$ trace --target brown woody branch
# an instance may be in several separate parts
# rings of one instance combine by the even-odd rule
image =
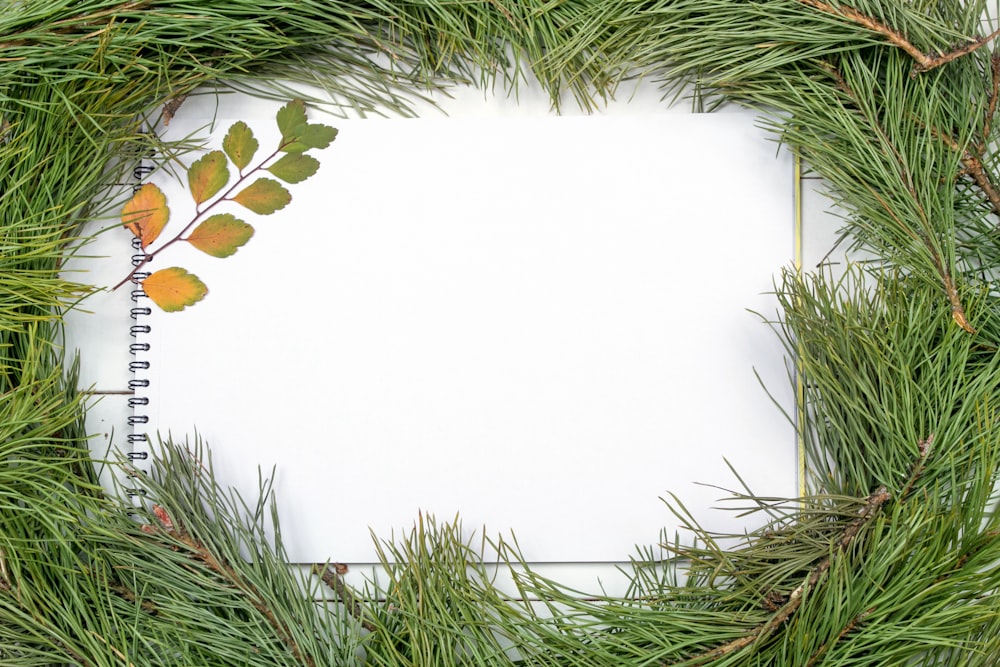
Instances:
[[[995,215],[1000,216],[1000,193],[990,179],[980,158],[967,151],[965,151],[961,159],[966,172],[973,180],[987,198]]]
[[[1000,28],[986,36],[975,39],[964,46],[934,57],[927,57],[925,62],[918,63],[914,69],[914,73],[925,72],[969,54],[980,48],[996,38],[1000,35]]]
[[[933,445],[934,435],[930,434],[927,438],[918,442],[918,448],[919,456],[917,461],[914,465],[906,484],[899,496],[901,500],[909,496],[913,486],[923,473],[926,465],[926,461],[930,454]]]
[[[991,41],[1000,35],[1000,29],[986,36],[975,39],[963,46],[938,55],[929,55],[918,48],[901,32],[851,7],[845,6],[835,6],[821,0],[798,0],[802,3],[826,13],[836,15],[881,35],[888,42],[904,51],[916,61],[912,73],[914,75],[934,69],[973,52]]]
[[[1000,192],[990,179],[979,155],[967,149],[963,149],[955,139],[935,128],[931,128],[932,135],[938,138],[954,151],[961,154],[961,161],[964,173],[971,177],[989,201],[994,214],[1000,216]],[[991,100],[991,106],[996,107],[996,98]],[[1000,60],[997,67],[1000,68]]]
[[[790,593],[787,601],[770,619],[750,630],[746,635],[682,662],[686,665],[696,665],[725,656],[742,649],[769,635],[787,621],[801,606],[805,593],[816,586],[831,566],[834,558],[847,549],[861,530],[862,526],[870,520],[892,496],[883,484],[870,494],[856,516],[844,529],[836,543],[834,553],[823,558],[813,569],[806,580]]]
[[[313,574],[319,574],[323,583],[336,593],[340,601],[360,624],[365,629],[371,632],[375,630],[374,625],[365,619],[360,604],[342,580],[342,575],[347,573],[347,566],[341,563],[330,563],[326,564],[315,564],[312,569]]]

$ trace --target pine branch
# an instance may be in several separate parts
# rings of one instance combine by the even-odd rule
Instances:
[[[267,622],[275,632],[279,639],[295,658],[298,663],[310,667],[315,667],[316,663],[310,655],[304,655],[288,628],[278,620],[263,595],[223,559],[219,558],[199,540],[193,536],[182,526],[176,525],[162,506],[153,504],[153,513],[160,525],[159,529],[151,524],[143,525],[143,532],[154,535],[161,530],[185,546],[193,558],[203,564],[211,571],[235,588],[246,593],[253,607]]]
[[[836,556],[846,550],[862,528],[891,497],[887,487],[882,485],[869,495],[864,505],[859,511],[857,517],[846,526],[836,543],[834,553],[823,558],[810,573],[806,580],[788,595],[788,601],[769,619],[751,630],[744,636],[689,659],[678,662],[662,663],[666,666],[673,665],[677,667],[700,665],[736,652],[771,634],[787,621],[799,608],[803,601],[805,593],[815,587],[830,568]]]
[[[867,29],[880,34],[890,43],[904,51],[920,64],[927,64],[928,57],[908,40],[902,33],[869,16],[864,14],[856,9],[848,6],[835,6],[819,0],[798,0],[804,4],[829,14],[840,16]]]
[[[910,55],[916,62],[912,71],[913,76],[939,67],[971,53],[985,45],[1000,35],[1000,28],[987,36],[978,38],[966,45],[935,56],[930,55],[920,50],[901,32],[876,19],[848,6],[835,6],[819,0],[798,0],[804,4],[829,14],[840,16],[854,23],[883,36],[887,41]]]
[[[48,32],[52,35],[73,35],[83,29],[98,25],[103,26],[75,38],[73,42],[80,42],[93,39],[112,30],[116,18],[125,13],[144,9],[150,6],[149,0],[132,0],[105,9],[64,18],[50,23]],[[8,49],[19,47],[36,45],[39,41],[36,35],[29,38],[15,38],[0,43],[0,62],[11,60],[3,58],[3,52]],[[13,58],[14,62],[21,58]]]
[[[977,38],[966,45],[952,50],[938,56],[932,57],[925,56],[925,61],[918,64],[915,68],[914,73],[918,73],[925,72],[967,55],[973,52],[997,38],[1000,34],[1000,28],[986,36]]]
[[[913,177],[903,157],[878,118],[867,111],[866,106],[838,69],[830,63],[823,61],[820,66],[833,78],[836,88],[842,92],[865,119],[871,129],[877,136],[885,151],[891,153],[902,183],[925,229],[930,227],[928,217],[915,186]],[[895,222],[898,227],[925,247],[946,294],[954,321],[969,334],[976,332],[968,320],[954,280],[944,258],[926,233],[919,229],[912,229],[900,216],[883,196],[869,183],[862,183],[869,193]],[[980,162],[971,155],[966,154],[969,159],[967,167],[989,198],[991,193],[997,197],[997,205],[1000,206],[1000,197],[992,186]],[[956,150],[960,150],[956,141],[950,139],[950,145]],[[970,171],[978,164],[978,172]],[[814,0],[801,0],[808,3]]]

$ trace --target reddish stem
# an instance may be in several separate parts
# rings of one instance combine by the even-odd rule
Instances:
[[[112,288],[113,292],[129,281],[133,281],[136,274],[147,264],[163,251],[178,241],[185,240],[184,235],[198,222],[219,203],[230,200],[230,195],[250,177],[261,170],[283,150],[290,142],[282,142],[279,147],[252,169],[245,173],[240,172],[238,180],[220,196],[210,203],[203,209],[196,207],[195,215],[181,230],[177,235],[152,252],[144,254],[143,259],[130,271],[128,275]]]

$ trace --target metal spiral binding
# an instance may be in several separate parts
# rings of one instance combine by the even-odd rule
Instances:
[[[132,376],[127,383],[132,395],[128,400],[128,407],[132,413],[127,419],[127,458],[133,465],[122,485],[124,493],[138,506],[145,503],[146,492],[141,482],[134,482],[148,472],[139,464],[151,459],[149,435],[143,427],[150,422],[147,410],[151,400],[144,393],[150,386],[149,374],[150,362],[143,356],[150,352],[150,343],[144,338],[151,334],[151,326],[139,319],[151,315],[151,308],[137,303],[146,297],[141,282],[150,274],[136,270],[131,279],[133,288],[129,294],[134,306],[129,310],[133,323],[128,331],[133,340],[128,347],[133,359],[128,365]],[[151,162],[155,157],[155,152],[151,149],[142,155],[132,172],[133,180],[132,189],[135,194],[143,187],[146,180],[155,170],[155,165]],[[139,238],[132,238],[132,266],[137,269],[146,261],[146,255]],[[142,131],[152,134],[152,130],[146,129]],[[135,518],[139,518],[138,514],[129,513]]]
[[[128,400],[128,406],[133,412],[126,420],[130,431],[127,435],[127,441],[130,446],[126,456],[130,462],[148,461],[150,457],[149,448],[150,437],[143,427],[150,422],[146,409],[149,404],[149,398],[142,393],[150,387],[148,375],[151,364],[149,360],[141,357],[150,351],[150,343],[143,339],[152,333],[150,324],[141,323],[141,319],[151,315],[151,308],[137,303],[146,297],[141,287],[142,280],[149,275],[144,272],[136,272],[131,279],[134,288],[129,295],[134,305],[130,310],[130,315],[134,323],[130,327],[130,334],[133,340],[129,346],[129,351],[133,358],[129,363],[129,370],[132,375],[127,387],[134,393]],[[135,252],[131,259],[133,266],[139,266],[145,258],[139,238],[133,238],[132,247]],[[144,490],[137,488],[127,488],[126,492],[131,496],[144,495]]]

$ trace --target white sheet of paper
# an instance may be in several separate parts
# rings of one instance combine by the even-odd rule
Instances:
[[[183,246],[166,252],[149,269],[182,266],[202,277],[211,291],[203,302],[181,313],[152,315],[150,430],[183,439],[197,431],[211,447],[220,481],[253,495],[259,467],[275,471],[283,540],[294,561],[372,562],[376,556],[369,530],[383,539],[412,527],[420,511],[451,520],[458,512],[468,532],[516,535],[527,560],[537,562],[621,561],[678,524],[659,499],[673,491],[711,528],[738,531],[745,520],[709,509],[725,493],[694,482],[737,486],[724,457],[763,495],[795,495],[794,431],[760,386],[754,368],[786,407],[792,401],[779,340],[749,309],[774,317],[773,277],[792,257],[793,221],[791,163],[747,115],[672,115],[329,121],[341,130],[313,179],[291,187],[292,205],[271,217],[257,217],[232,204],[225,208],[254,225],[257,235],[231,258],[220,261]],[[192,215],[189,195],[163,175],[153,178],[167,191],[175,229]],[[250,121],[264,153],[278,141],[272,114]],[[185,136],[208,121],[178,114],[169,136]],[[234,118],[217,120],[216,146]]]

